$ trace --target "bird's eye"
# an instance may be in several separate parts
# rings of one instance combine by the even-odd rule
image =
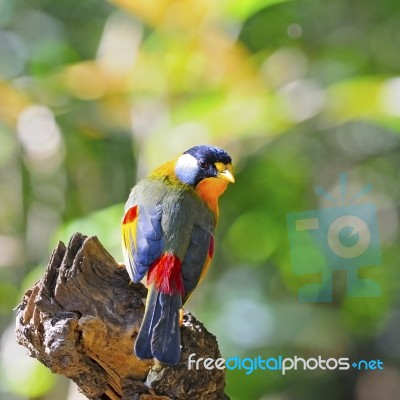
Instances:
[[[200,160],[199,163],[199,167],[203,169],[207,169],[209,168],[209,164],[208,162],[204,160]]]

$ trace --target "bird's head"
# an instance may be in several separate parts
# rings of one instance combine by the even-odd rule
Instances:
[[[220,181],[224,182],[224,187],[229,182],[233,183],[235,180],[232,171],[232,160],[228,153],[224,150],[217,147],[206,145],[199,145],[191,148],[178,157],[175,166],[175,174],[180,181],[191,186],[196,187],[203,181],[206,180]]]

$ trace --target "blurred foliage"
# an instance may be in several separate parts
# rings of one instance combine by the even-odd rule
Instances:
[[[237,181],[221,200],[221,218],[212,270],[188,306],[217,335],[224,357],[285,356],[381,358],[386,370],[370,374],[364,371],[297,371],[282,377],[278,372],[227,371],[227,391],[233,400],[345,399],[366,400],[400,398],[399,294],[399,261],[400,81],[399,34],[400,5],[397,1],[255,0],[190,0],[120,0],[100,1],[0,0],[0,331],[2,335],[0,353],[0,399],[62,399],[65,393],[45,369],[33,363],[12,345],[13,308],[19,301],[22,291],[42,275],[52,247],[59,240],[66,241],[74,231],[97,235],[116,259],[121,260],[119,232],[123,204],[136,180],[158,165],[197,143],[212,143],[228,149],[234,159]],[[303,285],[319,281],[319,273],[295,274],[291,264],[286,222],[287,213],[329,206],[313,189],[317,184],[338,195],[338,173],[349,172],[349,191],[355,193],[370,182],[374,190],[363,198],[377,206],[383,259],[382,266],[361,268],[360,276],[379,282],[381,295],[375,298],[347,298],[345,270],[334,273],[334,301],[330,303],[300,303],[296,294]]]

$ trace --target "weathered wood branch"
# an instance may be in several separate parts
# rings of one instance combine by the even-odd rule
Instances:
[[[206,330],[202,324],[189,314],[185,314],[182,329],[182,352],[180,364],[173,367],[155,367],[153,361],[138,360],[133,353],[133,345],[144,311],[143,299],[146,295],[146,288],[141,284],[131,284],[124,268],[120,267],[95,237],[87,237],[77,232],[71,239],[67,247],[61,242],[54,251],[43,278],[26,292],[17,310],[16,334],[18,343],[28,348],[31,356],[35,357],[55,373],[62,374],[73,380],[87,398],[108,400],[127,399],[149,400],[154,399],[227,399],[224,393],[224,370],[189,370],[187,364],[188,355],[195,352],[198,357],[220,357],[216,338]]]

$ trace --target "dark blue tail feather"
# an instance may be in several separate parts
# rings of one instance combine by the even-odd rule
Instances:
[[[180,358],[180,338],[179,315],[179,310],[182,306],[182,302],[180,294],[175,294],[171,295],[159,293],[152,285],[149,290],[145,313],[140,330],[135,343],[135,353],[139,358],[144,359],[155,358],[161,362],[170,365],[174,365],[178,363]]]

